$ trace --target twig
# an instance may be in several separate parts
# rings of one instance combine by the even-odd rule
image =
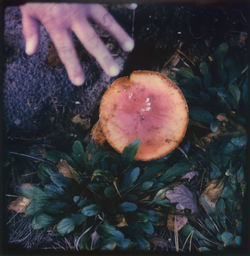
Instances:
[[[195,66],[195,63],[184,53],[179,49],[177,49],[177,52],[182,55],[194,66]]]
[[[184,155],[187,160],[188,158],[188,157],[184,150],[180,147],[178,147],[178,150]]]
[[[175,240],[176,252],[179,252],[179,246],[178,233],[176,221],[176,216],[175,214],[174,223],[174,236]]]
[[[31,158],[31,159],[39,161],[48,163],[49,164],[54,165],[54,163],[48,160],[47,160],[40,158],[28,155],[21,153],[9,151],[8,153],[10,154],[19,156],[24,157]]]
[[[185,247],[188,240],[192,233],[194,233],[194,230],[190,232],[185,241],[183,246],[182,251],[183,251]]]
[[[78,252],[79,248],[78,250],[79,243],[81,239],[93,226],[92,224],[92,226],[85,230],[80,236],[77,240],[76,243],[75,247]]]
[[[192,243],[192,239],[194,232],[193,230],[191,233],[189,247],[189,251],[191,252],[192,245],[191,241]]]

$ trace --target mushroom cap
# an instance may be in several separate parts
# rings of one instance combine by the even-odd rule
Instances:
[[[114,81],[104,95],[101,102],[99,118],[102,130],[109,144],[116,150],[121,153],[128,144],[137,139],[141,139],[141,145],[135,157],[136,160],[141,160],[146,161],[162,157],[170,152],[177,147],[185,135],[188,123],[188,109],[186,101],[179,87],[172,81],[164,75],[157,72],[149,71],[135,71],[128,77],[122,77]]]

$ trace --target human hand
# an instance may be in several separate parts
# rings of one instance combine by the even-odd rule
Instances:
[[[114,36],[124,51],[131,51],[134,46],[134,41],[122,28],[101,4],[52,3],[27,3],[20,7],[22,14],[23,33],[26,43],[26,47],[25,51],[29,56],[35,53],[39,44],[39,21],[43,24],[48,32],[57,50],[59,56],[66,69],[69,78],[73,84],[78,86],[83,84],[85,79],[84,73],[77,55],[73,42],[72,33],[76,35],[86,49],[98,62],[108,76],[114,76],[118,75],[120,71],[118,65],[112,57],[110,53],[87,19],[91,19],[98,23],[113,36]]]

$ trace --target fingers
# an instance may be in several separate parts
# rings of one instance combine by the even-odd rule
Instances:
[[[90,14],[92,18],[108,31],[108,32],[114,36],[121,46],[124,51],[131,51],[134,47],[134,42],[133,40],[123,29],[115,20],[112,16],[102,5],[96,4],[90,9],[91,14]]]
[[[26,54],[31,55],[35,53],[38,47],[39,41],[39,26],[38,21],[31,17],[32,16],[26,15],[24,14],[22,17],[23,33],[25,40],[26,48],[25,50]]]
[[[98,62],[105,72],[107,74],[110,76],[115,76],[119,74],[120,70],[120,69],[117,63],[115,62],[110,53],[95,31],[88,22],[87,20],[79,22],[75,22],[72,26],[72,29],[81,42],[89,53],[94,57],[95,57]]]
[[[59,29],[55,30],[49,26],[47,27],[46,27],[57,50],[59,56],[66,69],[68,76],[70,80],[74,85],[79,86],[83,84],[85,79],[83,71],[76,52],[72,38],[71,34],[68,30],[64,29]]]

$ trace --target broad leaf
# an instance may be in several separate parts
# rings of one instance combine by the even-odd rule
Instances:
[[[46,203],[42,202],[40,202],[32,201],[27,207],[25,211],[25,214],[28,216],[36,215],[37,214],[43,212],[45,207],[46,207]]]
[[[105,223],[104,224],[100,224],[98,227],[98,233],[100,233],[103,237],[107,238],[112,239],[117,242],[118,242],[124,239],[124,234],[113,226]]]
[[[22,184],[21,187],[21,192],[24,197],[35,200],[36,201],[46,201],[48,198],[47,194],[41,189],[37,187],[30,184]]]
[[[178,72],[178,75],[185,78],[193,78],[194,76],[192,69],[187,67],[181,67]]]
[[[171,182],[176,179],[176,178],[181,177],[187,173],[192,168],[193,164],[187,161],[183,161],[175,164],[170,168],[160,177],[160,181],[165,183],[167,182]]]
[[[120,204],[119,208],[124,212],[132,212],[136,210],[137,209],[137,205],[133,203],[129,202],[124,202]]]
[[[191,108],[190,109],[190,117],[194,120],[199,122],[203,122],[204,123],[209,124],[211,123],[213,119],[213,115],[207,110],[200,107],[193,107]]]
[[[140,140],[136,140],[132,142],[126,147],[125,147],[121,156],[121,159],[124,164],[128,165],[133,161],[138,150],[140,146],[141,142]]]
[[[38,167],[38,172],[37,170],[38,177],[42,180],[46,182],[50,181],[50,175],[54,173],[55,172],[53,167],[50,165],[45,163],[41,163]]]
[[[37,215],[33,218],[32,223],[32,228],[35,229],[49,228],[51,225],[55,223],[55,219],[52,217],[46,214],[41,214]]]
[[[142,231],[143,230],[146,234],[151,235],[153,234],[154,230],[153,224],[151,222],[148,222],[144,223],[138,223],[138,224]]]
[[[81,212],[86,216],[93,216],[97,215],[100,211],[99,205],[98,207],[96,204],[90,204],[92,205],[85,206],[82,210]]]
[[[232,244],[233,234],[229,232],[223,232],[221,236],[222,241],[225,243],[225,246],[228,246]]]
[[[87,163],[87,159],[88,159],[86,152],[85,152],[81,142],[79,141],[75,141],[72,147],[73,153],[72,151],[72,156],[73,158],[80,166],[85,167]]]
[[[71,233],[75,228],[75,224],[72,218],[64,218],[64,219],[60,221],[57,225],[57,230],[61,235],[65,235]]]
[[[93,181],[95,177],[102,177],[109,182],[113,182],[115,179],[115,178],[110,171],[106,170],[98,169],[94,171],[91,178],[91,181]]]
[[[133,169],[129,171],[128,171],[124,174],[123,185],[123,187],[128,188],[136,181],[140,173],[140,168],[137,167]]]
[[[59,187],[66,188],[72,187],[76,185],[75,181],[70,178],[65,177],[60,173],[55,173],[50,176],[51,180],[55,185]]]

